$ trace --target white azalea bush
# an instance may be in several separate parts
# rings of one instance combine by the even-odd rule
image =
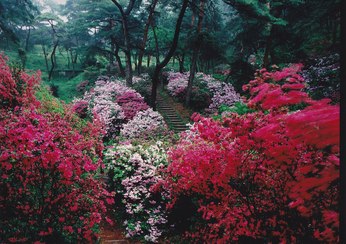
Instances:
[[[167,159],[166,148],[163,142],[159,141],[154,144],[149,146],[135,145],[130,144],[126,145],[119,145],[108,148],[105,154],[105,163],[106,169],[110,176],[112,181],[112,185],[118,197],[118,204],[122,205],[124,209],[124,216],[120,216],[125,220],[123,224],[126,229],[126,237],[138,237],[150,242],[157,242],[163,231],[167,222],[167,217],[165,209],[166,200],[168,199],[168,195],[161,191],[159,195],[153,190],[153,186],[157,183],[162,180],[161,170],[167,166]]]
[[[150,108],[146,110],[138,112],[134,118],[126,124],[123,127],[120,132],[120,136],[125,139],[131,139],[141,137],[145,138],[154,136],[158,134],[162,133],[167,130],[167,126],[161,114],[157,112]]]

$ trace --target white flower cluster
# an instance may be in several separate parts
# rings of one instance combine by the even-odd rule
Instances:
[[[114,173],[113,180],[117,193],[122,195],[127,217],[124,223],[127,233],[127,237],[131,237],[138,236],[143,237],[146,241],[157,242],[162,233],[162,225],[167,224],[167,218],[162,200],[154,196],[151,187],[162,179],[159,170],[167,165],[167,154],[162,142],[159,142],[146,148],[140,145],[136,146],[131,145],[120,145],[116,147],[110,148],[105,152],[106,169]]]
[[[120,132],[120,134],[123,138],[132,139],[130,138],[135,138],[141,136],[148,136],[152,134],[154,134],[166,129],[167,127],[162,116],[162,115],[155,111],[154,112],[151,108],[147,108],[149,109],[143,111],[139,111],[131,121],[124,125]]]

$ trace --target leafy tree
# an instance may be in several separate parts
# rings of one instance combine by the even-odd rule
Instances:
[[[178,17],[175,28],[174,36],[171,47],[165,57],[160,63],[156,64],[154,72],[152,79],[152,106],[155,111],[156,109],[156,102],[157,88],[159,81],[159,76],[162,69],[166,66],[173,55],[177,47],[182,21],[186,10],[188,6],[188,0],[183,0]]]
[[[11,40],[18,44],[19,44],[18,33],[19,27],[24,26],[30,26],[34,18],[35,14],[38,14],[38,10],[36,6],[29,0],[16,1],[10,0],[2,0],[0,3],[0,35]],[[20,7],[18,7],[19,1],[20,3]]]

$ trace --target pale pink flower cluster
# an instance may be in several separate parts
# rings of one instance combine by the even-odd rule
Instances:
[[[219,107],[223,104],[228,106],[232,106],[241,99],[239,94],[235,91],[233,86],[229,84],[223,83],[222,89],[217,89],[214,93],[214,94],[212,98],[212,102],[209,107],[210,110],[212,110],[212,112],[217,111]]]
[[[120,136],[127,139],[135,138],[140,136],[143,137],[147,136],[154,135],[161,132],[162,131],[167,129],[167,127],[161,114],[155,111],[154,112],[151,108],[147,108],[149,109],[143,111],[139,111],[134,117],[134,118],[124,125],[120,132]]]
[[[235,102],[240,101],[240,95],[235,91],[233,85],[225,83],[215,79],[210,75],[205,74],[198,71],[195,76],[198,81],[206,84],[212,96],[212,102],[209,106],[208,110],[211,112],[215,112],[221,104],[229,106],[233,106]],[[176,97],[183,96],[186,88],[187,88],[189,76],[189,72],[182,73],[176,72],[167,72],[168,76],[168,83],[167,87],[168,91],[172,96]]]
[[[176,72],[168,72],[168,83],[167,88],[169,93],[173,96],[179,96],[180,93],[184,92],[188,84],[189,74],[189,72],[182,73]]]
[[[111,80],[105,76],[95,82],[95,87],[88,92],[86,92],[83,98],[74,100],[75,111],[79,113],[80,116],[86,116],[86,114],[92,115],[96,113],[98,115],[98,119],[104,124],[104,128],[107,132],[107,138],[114,138],[119,134],[120,130],[124,127],[122,135],[127,138],[133,138],[145,131],[149,133],[154,131],[163,124],[164,126],[163,117],[159,114],[151,110],[144,112],[148,107],[145,103],[143,97],[137,92],[135,90],[128,87],[121,81],[117,80]],[[78,109],[83,105],[87,104],[88,113],[84,113],[84,107]],[[136,116],[139,111],[143,112]],[[129,101],[133,98],[133,102]],[[148,116],[148,119],[143,117]],[[129,125],[125,124],[128,121]],[[125,94],[129,95],[124,97]]]
[[[105,153],[105,161],[106,169],[114,173],[113,181],[117,187],[117,194],[124,196],[122,201],[125,207],[127,217],[123,224],[126,229],[126,237],[132,237],[139,236],[150,242],[157,242],[162,233],[162,226],[167,223],[167,216],[164,207],[165,205],[162,199],[155,198],[151,187],[163,179],[159,171],[168,164],[166,150],[162,142],[159,141],[155,144],[145,148],[141,145],[119,145],[108,149]]]

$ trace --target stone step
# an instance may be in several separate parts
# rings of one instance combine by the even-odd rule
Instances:
[[[184,124],[173,124],[171,125],[177,128],[187,128],[189,127]]]
[[[101,243],[108,244],[127,244],[130,243],[126,240],[101,240]]]

